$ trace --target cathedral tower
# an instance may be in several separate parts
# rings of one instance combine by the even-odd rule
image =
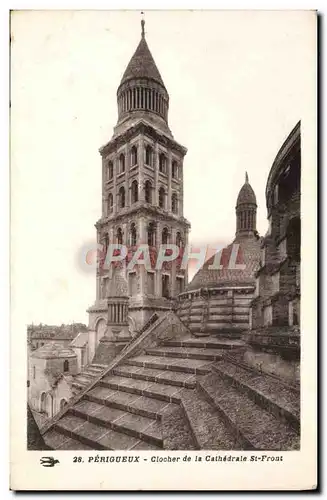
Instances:
[[[187,274],[178,267],[178,262],[171,263],[161,270],[157,270],[154,265],[160,244],[177,244],[181,249],[187,244],[190,224],[183,216],[183,161],[187,149],[176,142],[168,126],[169,95],[145,39],[144,21],[141,21],[141,39],[124,73],[117,92],[118,119],[112,139],[100,149],[102,160],[102,215],[96,224],[98,242],[107,248],[109,244],[121,244],[128,247],[130,257],[140,244],[149,244],[152,265],[149,270],[140,265],[131,270],[126,269],[129,297],[129,319],[132,330],[138,330],[155,311],[164,311],[171,308],[173,298],[183,291],[187,283]],[[90,328],[97,332],[99,320],[107,316],[107,300],[110,277],[110,271],[97,269],[96,303],[90,309]]]

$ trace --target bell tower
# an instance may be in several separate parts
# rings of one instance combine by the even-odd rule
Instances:
[[[155,269],[156,258],[161,244],[176,244],[181,250],[187,245],[190,225],[183,215],[183,161],[187,150],[174,139],[168,124],[169,95],[148,46],[145,35],[145,21],[141,20],[141,39],[134,54],[127,66],[117,91],[118,118],[112,138],[100,150],[102,161],[102,216],[96,223],[97,241],[106,249],[109,244],[119,244],[127,246],[129,259],[141,244],[149,245],[151,269],[140,264],[131,269],[126,266],[126,280],[128,285],[129,303],[128,315],[132,330],[138,330],[154,312],[169,310],[172,306],[174,298],[183,291],[187,283],[187,273],[179,267],[180,259],[167,264],[161,269]],[[110,271],[97,269],[96,303],[89,309],[90,317],[90,328],[96,328],[97,316],[106,314]]]

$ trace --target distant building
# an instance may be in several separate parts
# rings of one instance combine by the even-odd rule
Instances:
[[[73,378],[78,372],[77,356],[73,349],[61,345],[56,343],[48,343],[31,353],[29,359],[28,403],[32,411],[39,415],[34,415],[38,424],[47,419],[52,417],[65,406],[72,395],[71,385]]]
[[[269,224],[269,229],[263,241],[261,251],[261,264],[256,276],[256,296],[252,302],[250,317],[250,325],[251,331],[248,337],[248,341],[254,349],[252,355],[257,362],[262,361],[263,369],[280,373],[289,378],[299,379],[300,339],[299,335],[300,315],[300,270],[301,238],[300,198],[301,168],[301,139],[299,122],[287,138],[279,151],[273,164],[267,180],[266,193],[267,212]]]
[[[31,350],[37,349],[41,347],[47,343],[51,343],[51,342],[59,344],[63,346],[68,346],[78,333],[87,331],[87,325],[80,323],[67,324],[69,325],[62,324],[61,326],[47,325],[43,324],[35,325],[28,325],[27,330],[27,339],[29,346]]]
[[[245,182],[239,193],[236,205],[236,235],[232,243],[217,254],[210,258],[196,274],[185,291],[179,295],[178,314],[183,321],[196,336],[214,333],[231,336],[240,336],[241,332],[248,329],[249,321],[249,308],[251,300],[254,296],[255,286],[255,274],[259,267],[260,253],[260,240],[256,228],[256,218],[257,206],[255,194],[249,182],[248,175],[246,174]],[[216,266],[221,265],[221,269],[209,269],[217,261]]]

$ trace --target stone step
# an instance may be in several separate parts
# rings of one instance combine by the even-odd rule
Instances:
[[[192,349],[181,347],[162,347],[158,348],[146,349],[147,354],[152,356],[165,357],[202,360],[215,361],[221,360],[223,351],[221,349],[199,348],[190,348]]]
[[[74,382],[76,382],[80,384],[82,384],[86,386],[90,384],[92,382],[93,378],[92,376],[88,376],[88,375],[83,373],[78,375],[74,378]]]
[[[91,374],[96,377],[102,374],[104,370],[102,369],[90,367],[87,367],[84,371],[83,373],[87,372],[87,373]]]
[[[89,368],[93,368],[93,369],[101,371],[101,372],[105,370],[108,366],[108,365],[97,363],[92,363],[92,364],[87,367]]]
[[[300,428],[300,393],[286,387],[268,375],[264,374],[258,374],[258,372],[243,368],[228,361],[222,361],[212,365],[213,370],[232,385],[236,386],[240,390],[246,393],[256,404],[269,411],[278,418],[292,426],[298,432]]]
[[[89,422],[104,427],[141,439],[151,444],[162,447],[161,427],[159,422],[154,419],[134,414],[121,410],[86,400],[82,400],[70,409],[70,413],[78,417],[83,418]]]
[[[91,450],[93,448],[83,443],[78,440],[72,438],[53,429],[51,429],[43,436],[45,442],[51,449],[56,450],[63,450],[61,449],[68,450]]]
[[[82,383],[81,383],[78,381],[74,380],[72,383],[72,388],[77,390],[78,391],[82,390],[86,388],[88,384]]]
[[[57,422],[54,427],[56,431],[69,437],[85,445],[89,446],[94,450],[126,450],[135,449],[138,445],[138,449],[148,449],[148,442],[144,445],[141,440],[123,433],[112,430],[106,427],[94,424],[72,414],[68,413]],[[151,449],[157,449],[156,445],[151,445]]]
[[[136,379],[146,380],[166,384],[189,388],[193,389],[196,385],[196,377],[192,374],[165,370],[161,370],[129,365],[121,365],[114,369],[113,372],[116,375],[126,377],[130,377]]]
[[[182,389],[176,386],[156,383],[149,381],[140,380],[124,377],[119,377],[115,375],[104,377],[98,384],[111,389],[127,392],[173,403],[180,403],[180,393]]]
[[[92,370],[88,368],[89,369],[86,369],[80,374],[85,375],[93,378],[93,379],[101,375],[102,371],[98,371]]]
[[[137,394],[121,391],[112,390],[107,387],[100,386],[96,386],[83,397],[85,399],[107,406],[150,418],[160,420],[162,419],[162,415],[169,411],[174,404],[175,403],[170,403],[164,400],[158,400]]]
[[[241,341],[226,339],[221,339],[216,338],[204,337],[203,339],[199,338],[193,338],[182,340],[168,340],[161,343],[162,346],[173,347],[202,348],[211,348],[231,350],[241,347],[245,344]]]
[[[235,450],[242,449],[238,442],[236,437],[219,414],[210,403],[205,400],[196,390],[190,391],[184,389],[182,395],[181,404],[188,422],[190,426],[197,449],[214,450]]]
[[[130,358],[124,361],[125,364],[150,368],[158,369],[163,371],[164,370],[178,371],[186,373],[201,374],[199,375],[210,373],[210,363],[204,360],[186,359],[173,358],[145,355],[141,355],[136,357]]]
[[[165,450],[195,450],[197,447],[192,432],[183,410],[180,405],[173,405],[172,410],[163,414],[161,423],[163,440],[163,446]]]
[[[203,377],[199,382],[199,387],[203,392],[206,397],[215,407],[236,436],[243,449],[270,450],[292,450],[299,449],[300,439],[298,434],[291,427],[291,426],[280,421],[277,418],[257,404],[245,393],[240,391],[232,386],[225,380],[215,373]]]
[[[215,337],[218,339],[225,338],[223,339],[235,340],[239,340],[243,332],[239,329],[233,330],[228,330],[225,328],[218,328],[213,326],[212,325],[210,329],[210,324],[207,324],[206,332],[200,332],[199,329],[191,327],[192,334],[195,336],[203,337],[204,335],[205,334],[211,338],[211,337]]]

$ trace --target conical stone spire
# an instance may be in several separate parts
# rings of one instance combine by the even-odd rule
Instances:
[[[170,133],[168,126],[168,119],[169,97],[162,78],[149,48],[145,36],[145,22],[142,18],[141,25],[141,39],[134,53],[127,66],[117,91],[118,111],[118,124],[125,123],[127,118],[137,119],[146,117],[155,121],[158,127],[166,132]]]
[[[159,71],[154,60],[147,43],[144,35],[142,32],[142,37],[138,45],[136,50],[131,59],[124,73],[121,81],[120,86],[126,82],[132,79],[140,78],[144,78],[152,80],[157,82],[165,88],[165,86]]]

